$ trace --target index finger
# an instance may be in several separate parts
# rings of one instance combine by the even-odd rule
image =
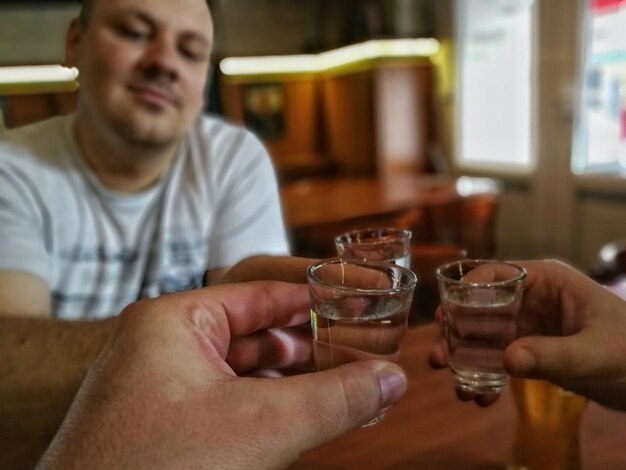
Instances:
[[[268,329],[292,326],[306,323],[310,320],[308,289],[306,284],[298,284],[273,281],[258,281],[247,283],[215,286],[210,289],[220,290],[219,297],[228,321],[231,337],[245,336],[255,332]]]
[[[528,273],[524,286],[524,294],[522,299],[519,336],[538,335],[550,335],[554,336],[569,335],[579,331],[587,316],[595,314],[592,304],[598,297],[598,293],[602,298],[604,289],[584,274],[569,266],[559,261],[552,260],[518,262]]]
[[[526,273],[520,273],[521,266],[508,261],[486,260],[460,260],[449,263],[438,268],[437,272],[439,281],[445,280],[462,284],[494,284],[505,283],[524,278]]]

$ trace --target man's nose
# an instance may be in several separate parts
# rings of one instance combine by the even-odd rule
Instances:
[[[166,74],[172,81],[179,77],[180,58],[175,41],[165,36],[158,36],[150,41],[143,57],[142,64],[146,71],[152,74]]]

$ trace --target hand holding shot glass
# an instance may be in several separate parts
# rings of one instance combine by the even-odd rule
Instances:
[[[314,342],[314,353],[317,370],[324,370],[359,360],[370,359],[379,359],[396,362],[401,342],[407,329],[407,321],[414,289],[417,281],[415,274],[403,267],[385,263],[373,263],[357,261],[347,262],[336,258],[319,262],[310,266],[307,272],[310,296],[311,318]],[[383,413],[365,425],[375,424],[383,418]]]
[[[453,372],[456,386],[464,392],[483,394],[499,393],[507,384],[508,378],[503,366],[503,355],[506,348],[517,336],[518,314],[523,292],[522,285],[526,275],[526,271],[512,263],[500,261],[478,260],[462,260],[442,265],[437,269],[437,273],[450,366]]]

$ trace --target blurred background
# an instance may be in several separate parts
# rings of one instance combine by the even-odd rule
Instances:
[[[419,182],[454,181],[456,193],[496,192],[496,207],[491,209],[487,230],[474,233],[489,245],[483,253],[500,258],[558,257],[588,272],[596,265],[599,248],[611,240],[626,238],[626,74],[626,1],[620,0],[210,0],[217,32],[210,83],[207,92],[207,110],[247,126],[264,141],[274,162],[284,201],[294,201],[322,181],[382,180],[409,175]],[[76,1],[6,1],[0,2],[0,66],[63,63],[65,32],[70,19],[78,12]],[[438,45],[434,50],[372,56],[323,70],[227,72],[222,61],[228,58],[317,54],[370,40],[407,39],[435,39]],[[72,111],[75,95],[70,93],[1,96],[2,126],[13,127],[52,115]],[[419,215],[420,202],[401,214],[417,231],[416,240],[465,245],[451,235],[425,236],[437,218]],[[303,254],[318,228],[288,222],[295,245]],[[367,223],[386,223],[389,219],[367,219]],[[382,214],[354,213],[356,218]],[[329,230],[338,230],[350,225],[333,225]]]

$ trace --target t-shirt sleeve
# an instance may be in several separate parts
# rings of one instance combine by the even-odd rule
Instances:
[[[233,152],[228,157],[228,166],[220,176],[220,186],[224,192],[215,222],[211,239],[209,268],[229,266],[246,257],[258,254],[289,254],[289,248],[283,221],[276,178],[269,156],[260,142],[251,134],[242,130],[240,144],[232,146]]]
[[[49,278],[49,256],[43,240],[44,220],[44,215],[40,209],[41,205],[37,204],[37,192],[33,182],[25,175],[18,171],[12,171],[0,162],[0,271],[18,271],[33,274],[48,282]]]

